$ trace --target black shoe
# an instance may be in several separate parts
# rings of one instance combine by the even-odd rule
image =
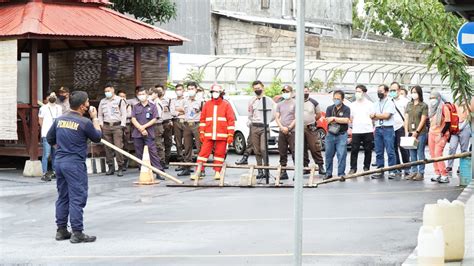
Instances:
[[[303,170],[303,175],[307,175],[311,173],[311,171],[309,170]]]
[[[122,168],[123,171],[127,171],[127,170],[129,166],[129,159],[128,158],[124,160],[124,164]]]
[[[376,167],[378,165],[376,163],[372,163],[371,166]]]
[[[323,179],[323,180],[327,180],[332,178],[334,176],[331,175],[327,175],[329,176],[325,176]]]
[[[176,175],[178,176],[188,176],[192,173],[191,172],[189,169],[185,168],[185,169],[181,171],[181,172]]]
[[[115,171],[114,166],[109,166],[109,168],[107,172],[106,171],[106,175],[113,175]]]
[[[56,179],[56,175],[54,171],[53,170],[50,174],[50,178],[52,179]]]
[[[234,163],[237,165],[247,165],[248,163],[248,157],[249,156],[245,155],[238,161]]]
[[[345,176],[340,176],[340,182],[345,182],[346,181]]]
[[[178,167],[174,170],[177,171],[182,171],[188,168],[181,166]]]
[[[288,178],[288,175],[286,171],[284,173],[283,171],[280,175],[280,180],[288,180],[289,176]]]
[[[356,173],[358,171],[355,169],[351,169],[348,174],[351,175]]]
[[[320,164],[322,165],[318,165],[319,173],[319,175],[326,175],[326,171],[325,170],[324,165]]]
[[[365,171],[369,171],[369,168],[365,167],[363,169],[364,173]]]
[[[375,174],[370,177],[373,179],[383,179],[384,178],[384,174]]]
[[[121,167],[119,167],[117,174],[117,176],[122,177],[123,175],[123,171]]]
[[[84,243],[93,242],[97,239],[96,238],[95,236],[89,236],[81,232],[74,232],[71,237],[70,240],[71,243]]]
[[[55,239],[58,241],[67,240],[71,238],[71,233],[66,229],[68,228],[61,227],[63,228],[58,228],[57,231]]]
[[[155,179],[163,181],[165,180],[165,178],[158,174],[156,174],[155,177]]]
[[[168,168],[169,170],[169,167],[166,163],[164,166],[163,164],[163,169],[167,170]]]
[[[41,180],[47,182],[51,181],[51,177],[47,174],[44,174],[41,178]]]
[[[266,177],[263,171],[264,170],[259,169],[258,172],[257,177],[256,175],[256,179],[264,179]]]

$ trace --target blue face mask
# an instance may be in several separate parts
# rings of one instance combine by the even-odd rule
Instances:
[[[389,95],[391,98],[395,98],[399,96],[398,95],[396,91],[391,91],[390,90]]]
[[[283,93],[282,96],[282,98],[286,100],[289,99],[290,99],[291,95],[290,93]]]
[[[340,105],[341,104],[341,100],[337,99],[334,99],[333,101],[336,106]]]
[[[112,92],[105,92],[106,99],[107,98],[111,98],[113,96]]]

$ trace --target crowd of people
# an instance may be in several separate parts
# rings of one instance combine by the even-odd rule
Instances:
[[[368,171],[370,167],[383,168],[387,159],[388,166],[425,159],[425,147],[428,142],[430,157],[441,157],[445,147],[449,142],[449,153],[454,155],[459,145],[461,152],[467,151],[471,132],[467,109],[464,104],[456,105],[445,101],[437,90],[430,91],[430,100],[425,102],[422,87],[414,86],[408,91],[396,82],[389,85],[380,85],[377,89],[377,99],[370,99],[365,85],[357,85],[353,91],[354,99],[352,103],[346,99],[347,91],[337,90],[332,93],[333,104],[322,110],[318,100],[311,97],[309,88],[304,88],[304,167],[310,164],[309,153],[324,179],[329,179],[335,176],[342,177],[346,175],[347,144],[351,129],[352,139],[348,174],[354,174],[359,170]],[[148,146],[151,163],[154,167],[164,171],[169,168],[173,139],[176,146],[177,161],[191,163],[196,154],[198,162],[205,162],[214,151],[214,162],[223,163],[227,152],[227,146],[233,143],[234,122],[235,116],[229,104],[224,98],[224,91],[221,86],[213,85],[208,95],[195,81],[185,84],[177,84],[174,89],[175,97],[167,97],[167,86],[157,85],[149,89],[138,85],[132,98],[128,98],[125,90],[116,90],[113,85],[105,85],[104,98],[99,101],[97,116],[103,138],[121,149],[129,151],[128,142],[133,141],[136,156],[142,159],[144,146]],[[250,131],[244,156],[235,164],[248,164],[249,155],[255,154],[257,165],[263,165],[267,146],[265,142],[265,127],[274,120],[279,127],[278,146],[281,166],[288,166],[288,154],[295,160],[295,90],[289,84],[282,87],[280,100],[276,103],[264,93],[264,83],[255,80],[252,84],[254,95],[248,103],[248,126]],[[56,118],[70,111],[68,88],[63,87],[47,96],[47,102],[39,111],[43,149],[43,180],[50,181],[54,176],[54,149],[46,140],[46,134]],[[106,163],[108,167],[107,175],[123,176],[128,167],[129,159],[105,146]],[[403,177],[408,180],[420,181],[424,179],[425,164],[393,171],[387,174],[389,179]],[[449,174],[453,169],[453,161],[449,160],[447,165],[443,162],[433,163],[436,175],[431,181],[443,183],[449,182]],[[325,154],[323,158],[320,136],[317,132],[316,122],[321,119],[324,110],[328,126],[324,142]],[[196,176],[194,167],[184,166],[176,168],[178,176],[188,176],[193,179],[205,176],[205,168]],[[399,145],[403,136],[415,137],[417,141],[417,149],[405,149]],[[361,146],[364,152],[362,169],[358,168],[358,157]],[[269,173],[258,169],[257,179],[266,178]],[[337,173],[333,173],[333,157],[337,158]],[[282,170],[280,180],[288,179],[288,172]],[[373,179],[385,178],[383,173],[372,175]],[[48,171],[48,157],[52,159],[52,171]],[[372,165],[372,154],[375,150],[375,165]],[[217,166],[216,173],[221,169]]]

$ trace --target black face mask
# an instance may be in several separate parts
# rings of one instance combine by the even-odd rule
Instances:
[[[65,96],[61,95],[59,95],[58,98],[61,102],[65,102],[63,101],[67,98]]]
[[[307,100],[309,99],[309,94],[304,94],[304,99]]]
[[[383,99],[385,96],[385,94],[380,92],[377,93],[379,99]]]
[[[258,96],[262,95],[263,91],[264,90],[255,90],[255,94]]]
[[[48,100],[50,103],[55,103],[56,101],[56,97],[49,97]]]

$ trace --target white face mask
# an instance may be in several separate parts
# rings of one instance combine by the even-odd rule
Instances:
[[[417,93],[412,93],[411,96],[412,99],[417,100],[419,97]]]
[[[213,92],[212,95],[213,98],[216,99],[220,97],[220,93],[218,92]]]
[[[290,98],[291,96],[291,94],[289,93],[283,93],[282,96],[282,98],[286,100]]]
[[[139,95],[137,96],[141,103],[142,102],[143,102],[147,100],[147,95]]]
[[[179,97],[183,96],[183,91],[179,90],[181,91],[176,91],[176,95]]]
[[[196,95],[196,91],[194,90],[190,90],[187,92],[189,97],[194,97]]]
[[[356,92],[355,95],[356,100],[361,100],[362,98],[362,93],[360,92]]]

